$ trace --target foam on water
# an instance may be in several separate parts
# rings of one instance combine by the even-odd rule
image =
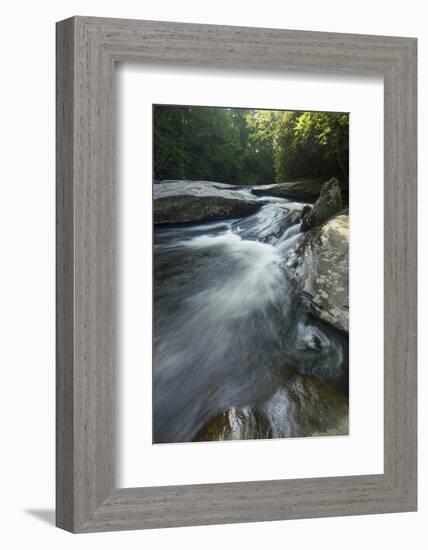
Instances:
[[[189,441],[209,418],[227,408],[253,406],[267,401],[276,394],[283,369],[290,367],[297,368],[302,372],[314,372],[324,378],[340,376],[343,362],[343,342],[340,335],[310,318],[295,288],[288,279],[282,260],[284,250],[297,245],[302,236],[299,230],[299,213],[304,205],[263,197],[264,205],[256,214],[243,219],[193,226],[159,229],[155,230],[154,281],[154,341],[153,360],[154,442]]]

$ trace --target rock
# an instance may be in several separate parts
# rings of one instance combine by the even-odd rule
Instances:
[[[300,223],[302,209],[304,205],[302,203],[286,202],[268,202],[261,207],[256,213],[242,220],[237,221],[234,225],[234,231],[244,239],[266,242],[273,244],[286,235],[287,229]],[[268,201],[273,199],[267,199]]]
[[[232,407],[211,418],[194,437],[192,441],[209,441],[242,440],[276,438],[301,437],[328,435],[348,435],[348,399],[337,392],[314,376],[300,374],[295,371],[288,369],[282,383],[276,392],[263,404],[257,408],[249,406],[238,408]]]
[[[260,208],[260,204],[247,202],[235,199],[231,199],[220,197],[209,197],[173,196],[155,200],[154,213],[154,224],[175,224],[197,222],[205,222],[226,219],[241,218],[254,213]]]
[[[302,221],[305,216],[312,211],[312,207],[309,205],[305,205],[302,210],[301,213],[300,221]]]
[[[236,186],[219,182],[184,180],[162,180],[153,186],[153,197],[155,200],[166,197],[175,196],[191,196],[206,197],[219,196],[232,199],[248,200],[252,202],[256,200],[248,187]]]
[[[347,398],[337,393],[330,387],[324,384],[315,377],[287,371],[287,377],[284,381],[284,385],[265,403],[263,409],[271,427],[273,438],[318,436],[325,435],[347,435],[349,430],[348,426],[349,410]]]
[[[322,184],[326,180],[318,178],[313,178],[311,179],[307,179],[261,186],[253,187],[251,191],[254,195],[261,196],[271,196],[292,199],[296,201],[314,203],[319,196]]]
[[[212,221],[224,219],[241,218],[257,212],[262,205],[262,201],[255,199],[248,189],[215,182],[199,182],[175,180],[161,182],[153,186],[154,202],[154,224],[174,224]]]
[[[306,232],[303,241],[296,247],[288,250],[284,256],[284,264],[290,277],[294,280],[301,294],[307,302],[312,313],[345,333],[349,331],[349,283],[348,279],[349,247],[349,216],[341,212],[322,225]]]
[[[220,413],[207,422],[203,428],[199,431],[193,439],[193,441],[208,441],[231,440],[265,439],[271,437],[271,432],[268,421],[262,412],[255,408],[247,406],[248,407],[238,408],[232,407]]]
[[[335,177],[322,184],[320,194],[313,207],[314,208],[305,208],[302,212],[302,216],[301,231],[304,232],[312,228],[320,225],[337,213],[343,209],[343,205],[339,183]]]

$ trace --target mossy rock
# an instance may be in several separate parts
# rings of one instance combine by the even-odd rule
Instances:
[[[215,196],[211,197],[207,196],[202,197],[186,195],[187,196],[172,196],[160,198],[154,201],[154,224],[165,224],[200,223],[225,219],[241,218],[252,214],[259,210],[262,204],[255,202],[248,202],[238,199]]]
[[[295,282],[304,300],[308,303],[311,313],[343,332],[347,333],[349,328],[349,216],[345,213],[340,213],[321,225],[307,231],[303,241],[295,248],[289,250],[284,257],[284,265],[289,275]]]
[[[260,196],[271,196],[283,198],[293,199],[294,201],[314,203],[318,199],[322,185],[325,181],[325,179],[315,178],[310,179],[303,179],[290,182],[279,183],[270,185],[253,187],[251,192],[255,195]]]

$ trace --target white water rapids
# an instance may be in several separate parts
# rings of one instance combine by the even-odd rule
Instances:
[[[347,340],[333,329],[310,316],[283,267],[282,254],[292,246],[296,246],[303,236],[299,231],[299,215],[302,205],[275,198],[263,197],[264,205],[257,213],[244,219],[189,226],[155,228],[154,255],[154,351],[153,359],[154,443],[189,441],[211,417],[228,408],[262,405],[274,396],[288,368],[315,375],[339,389],[347,388]],[[281,423],[281,416],[276,409],[275,418]]]

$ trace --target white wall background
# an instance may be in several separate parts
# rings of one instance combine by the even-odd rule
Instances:
[[[418,513],[393,515],[307,520],[258,524],[186,528],[140,532],[111,533],[74,536],[53,528],[54,484],[54,92],[54,22],[74,14],[314,30],[416,36],[419,40],[420,205],[422,214],[427,201],[427,163],[424,157],[428,142],[427,128],[428,114],[427,50],[428,36],[423,2],[412,0],[406,2],[361,0],[309,0],[298,2],[266,1],[252,4],[247,0],[218,0],[209,3],[198,0],[147,0],[143,2],[128,0],[70,0],[66,2],[43,0],[36,2],[16,0],[2,6],[0,37],[2,47],[0,101],[1,160],[0,231],[1,249],[0,319],[2,381],[0,399],[1,438],[0,541],[3,548],[35,547],[44,549],[151,548],[229,548],[236,546],[254,549],[278,544],[283,547],[345,549],[375,548],[381,545],[391,550],[405,547],[413,549],[425,548],[428,516],[428,494],[427,471],[422,465],[428,463],[427,428],[428,404],[421,399],[426,395],[428,375],[424,367],[428,359],[427,351],[421,347],[419,388],[420,396],[420,509]],[[427,260],[422,248],[428,227],[426,216],[420,216],[420,281],[428,278]],[[420,335],[426,334],[428,327],[425,309],[428,288],[422,283],[419,294],[422,301]]]

